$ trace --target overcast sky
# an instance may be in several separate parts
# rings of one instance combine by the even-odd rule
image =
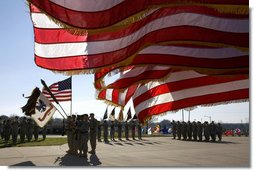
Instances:
[[[0,115],[4,114],[7,115],[16,114],[20,116],[23,115],[20,108],[25,104],[27,99],[22,97],[23,92],[27,96],[29,96],[33,88],[37,87],[42,88],[40,81],[41,78],[49,85],[68,77],[61,74],[57,74],[39,67],[35,65],[34,58],[33,29],[29,13],[29,9],[24,0],[9,0],[7,1],[0,1],[0,20],[1,18],[0,36],[1,68],[0,66],[1,85],[0,92],[1,96],[0,105]],[[95,100],[95,90],[93,86],[93,75],[77,75],[73,77],[73,100],[72,105],[73,113],[81,114],[94,112],[98,119],[102,118],[107,105],[101,101]],[[216,122],[220,121],[225,123],[232,122],[247,122],[249,118],[249,102],[244,103],[223,105],[212,107],[199,107],[190,112],[190,121],[196,120],[209,121],[210,117]],[[164,116],[158,117],[159,121],[163,119],[169,119],[182,120],[182,113],[180,111],[176,113],[171,113]],[[70,110],[70,101],[62,104],[68,114]],[[188,121],[188,113],[186,110],[185,113],[184,119]],[[58,113],[53,117],[61,117]],[[112,106],[108,109],[111,110]]]

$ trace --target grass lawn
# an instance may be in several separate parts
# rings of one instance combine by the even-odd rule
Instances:
[[[15,145],[12,144],[12,141],[9,141],[9,142],[6,146],[2,140],[0,140],[0,148],[9,147],[20,147],[37,146],[44,146],[61,145],[67,143],[67,139],[65,136],[64,138],[62,137],[59,138],[55,137],[48,137],[44,140],[41,138],[38,139],[38,141],[33,140],[29,142],[27,141],[23,143],[20,143],[19,139],[18,141],[19,142]]]

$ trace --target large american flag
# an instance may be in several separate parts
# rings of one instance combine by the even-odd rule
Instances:
[[[183,108],[187,108],[202,105],[212,105],[236,102],[240,102],[248,100],[249,96],[249,80],[248,75],[235,75],[215,76],[211,76],[199,73],[192,70],[181,70],[172,70],[169,76],[159,81],[155,80],[145,83],[132,82],[132,86],[127,86],[124,90],[120,91],[119,89],[109,88],[103,89],[98,92],[98,99],[107,101],[115,105],[122,106],[126,105],[127,101],[132,97],[135,110],[140,121],[142,122],[154,115],[159,115],[163,113],[176,111]],[[139,73],[136,69],[131,70],[118,79],[115,83],[128,82],[128,78],[124,75],[132,75],[133,78],[137,77],[145,71],[141,69]],[[154,72],[158,72],[157,70],[153,70]]]
[[[202,68],[204,72],[208,70],[218,73],[218,71],[223,74],[230,71],[238,74],[243,72],[248,73],[249,63],[249,55],[248,51],[249,43],[249,24],[248,5],[242,5],[236,6],[232,5],[227,1],[222,1],[221,4],[226,6],[230,9],[224,11],[210,4],[195,5],[176,3],[175,6],[158,8],[140,20],[123,28],[107,32],[93,33],[87,31],[79,35],[74,35],[65,28],[55,23],[49,18],[47,14],[41,12],[39,8],[31,4],[31,17],[34,26],[35,42],[35,61],[38,66],[51,70],[66,72],[69,71],[73,73],[97,71],[111,66],[122,67],[129,65],[147,65],[151,64],[162,65],[169,65],[185,67],[190,67],[193,69],[198,69]],[[92,24],[84,20],[79,19],[80,23]],[[93,17],[93,24],[100,18]],[[46,1],[41,1],[37,3],[46,5]],[[240,1],[235,1],[241,4],[244,4]],[[127,7],[128,10],[135,7]],[[247,4],[249,1],[243,1]],[[39,6],[43,9],[44,6]]]
[[[71,101],[72,95],[71,78],[70,76],[69,78],[62,81],[60,81],[49,86],[49,88],[52,93],[58,101]],[[42,92],[51,102],[55,102],[49,93],[44,87]]]

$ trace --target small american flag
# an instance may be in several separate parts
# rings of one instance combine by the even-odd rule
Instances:
[[[49,89],[50,89],[52,93],[58,101],[71,101],[72,94],[71,87],[71,77],[62,81],[60,81],[51,85],[50,87],[49,85]],[[47,97],[51,102],[55,102],[49,93],[44,87],[42,92],[43,94],[43,95]]]

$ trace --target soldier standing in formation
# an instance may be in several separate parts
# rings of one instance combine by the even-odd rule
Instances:
[[[121,140],[122,136],[122,124],[119,120],[118,125],[118,140],[122,141],[122,138]]]
[[[80,130],[81,136],[80,135],[81,141],[80,156],[83,157],[85,157],[86,161],[87,159],[88,146],[89,134],[89,121],[88,114],[84,114],[82,118],[84,119],[81,122]]]
[[[177,125],[175,121],[173,119],[172,124],[172,129],[173,139],[177,138],[176,137],[177,129]]]
[[[142,140],[141,136],[142,138],[142,126],[140,122],[139,121],[137,126],[138,134],[138,139],[141,140]]]
[[[205,140],[207,143],[210,139],[210,126],[207,121],[205,122],[204,123],[204,132]]]
[[[4,125],[4,137],[5,145],[7,145],[10,139],[11,130],[11,126],[10,119],[7,119]]]
[[[21,120],[19,127],[20,125],[20,140],[22,144],[25,140],[25,138],[27,130],[27,122],[25,117],[24,116]]]
[[[90,139],[91,151],[89,151],[90,154],[94,154],[96,153],[95,149],[96,151],[96,137],[97,131],[96,133],[97,129],[97,121],[94,117],[94,113],[90,113],[90,118],[89,122],[90,128]]]
[[[98,141],[101,142],[101,129],[102,125],[100,121],[97,121],[97,131]]]
[[[114,135],[115,133],[115,128],[114,121],[111,121],[110,130],[110,137],[111,141],[115,141]]]
[[[47,130],[47,125],[44,125],[43,130],[42,128],[42,132],[43,140],[47,139],[46,138]]]
[[[182,128],[182,123],[181,125],[180,121],[177,121],[177,132],[178,140],[181,140]]]
[[[190,121],[188,121],[187,126],[188,142],[189,141],[193,140],[192,139],[192,125]]]
[[[34,126],[34,135],[35,141],[38,141],[39,131],[39,127],[36,123]]]
[[[197,141],[197,125],[195,121],[193,121],[192,125],[193,137],[194,141]]]
[[[203,126],[201,122],[199,120],[197,123],[197,131],[198,137],[198,141],[202,141],[202,140]]]
[[[210,135],[213,142],[217,141],[216,140],[216,132],[217,134],[216,128],[217,130],[215,123],[214,125],[214,121],[212,121],[210,125]]]
[[[177,125],[176,131],[178,136],[178,139],[181,140],[180,133],[181,131],[183,138],[183,140],[186,140],[188,134],[188,140],[191,140],[192,136],[194,141],[202,141],[202,138],[204,134],[205,141],[208,142],[210,141],[210,135],[213,143],[214,142],[216,141],[216,136],[217,134],[219,139],[218,141],[220,142],[222,137],[222,133],[223,133],[222,127],[220,123],[219,122],[217,126],[213,121],[209,124],[206,120],[203,125],[199,120],[197,123],[194,120],[193,123],[189,123],[191,122],[186,123],[183,121],[181,125],[179,121],[178,121],[176,125]],[[190,136],[190,124],[192,128],[192,133]],[[174,130],[174,126],[172,125],[172,129]],[[173,122],[172,124],[175,122],[173,120]]]
[[[132,120],[131,128],[132,134],[132,139],[135,140],[135,122],[136,121]]]
[[[127,120],[125,123],[125,136],[126,140],[129,140],[129,126]]]
[[[70,153],[71,153],[72,149],[71,148],[72,145],[70,144],[72,143],[71,140],[71,132],[72,134],[71,127],[71,116],[68,116],[67,119],[66,123],[65,121],[66,126],[65,127],[67,138],[67,142],[69,149],[69,150],[65,152]]]
[[[183,121],[182,124],[182,132],[183,140],[187,140],[187,123]]]
[[[108,143],[108,125],[106,120],[104,120],[103,127],[103,132],[104,142],[107,143]]]
[[[218,123],[217,132],[218,137],[219,141],[220,142],[221,142],[223,130],[222,131],[222,127],[220,123]]]
[[[18,125],[19,127],[18,117],[16,116],[11,123],[11,127],[12,139],[14,145],[16,145],[17,141],[18,133],[18,128],[19,130]]]
[[[27,138],[29,142],[33,139],[32,138],[34,130],[34,126],[33,122],[31,118],[29,118],[28,121],[27,135]]]
[[[77,149],[74,150],[74,154],[75,154],[81,157],[82,155],[82,147],[83,143],[81,139],[82,129],[81,129],[83,117],[83,115],[79,115],[77,116],[76,125],[76,138],[75,136],[76,140],[76,143]],[[78,152],[79,150],[79,154]]]

